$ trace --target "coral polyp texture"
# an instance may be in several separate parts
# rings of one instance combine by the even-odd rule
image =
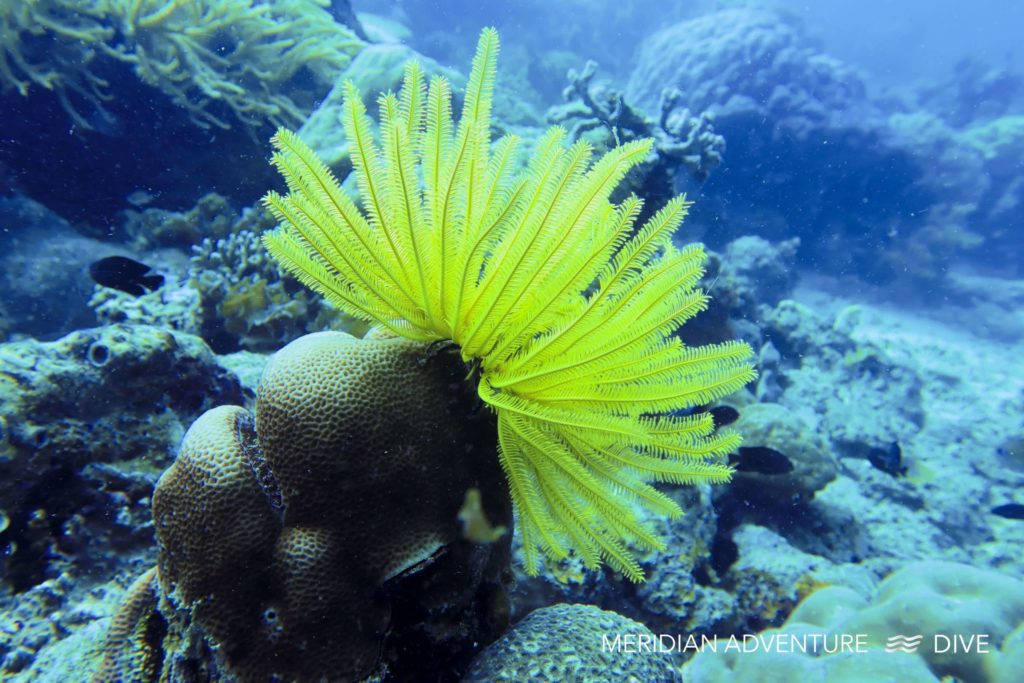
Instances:
[[[471,641],[494,639],[506,625],[504,589],[510,555],[508,534],[480,544],[466,540],[458,517],[468,493],[473,490],[488,521],[510,527],[512,510],[496,460],[494,416],[477,409],[475,394],[460,381],[464,369],[457,355],[399,338],[357,339],[339,331],[308,335],[283,348],[271,359],[260,381],[254,415],[240,406],[222,406],[206,412],[187,430],[174,465],[163,474],[153,494],[153,517],[159,552],[155,581],[144,577],[124,602],[111,630],[100,681],[193,680],[203,670],[202,680],[287,681],[360,680],[385,668],[402,681],[409,666],[426,672],[464,667],[476,648]]]
[[[264,201],[282,225],[264,237],[268,248],[293,274],[348,313],[411,340],[454,340],[477,382],[479,396],[498,416],[499,456],[517,512],[527,572],[537,574],[542,553],[557,560],[575,551],[591,569],[605,562],[634,581],[644,575],[628,544],[663,549],[664,543],[641,521],[636,504],[669,516],[681,515],[680,507],[648,482],[727,482],[732,471],[721,458],[739,444],[737,434],[715,431],[711,415],[680,413],[731,393],[753,379],[749,346],[736,342],[689,348],[673,332],[706,307],[707,296],[697,287],[706,255],[700,245],[677,248],[671,238],[689,207],[683,197],[673,199],[642,226],[635,225],[643,201],[633,195],[615,205],[608,198],[629,170],[647,158],[653,142],[640,139],[615,148],[595,161],[586,140],[564,147],[565,130],[553,127],[539,140],[524,168],[517,164],[518,137],[509,134],[491,145],[490,118],[499,36],[487,28],[480,37],[458,125],[451,115],[451,86],[442,76],[426,80],[418,63],[408,63],[401,92],[380,97],[379,139],[356,88],[349,83],[342,118],[362,206],[361,210],[298,136],[283,129],[274,137],[274,162],[287,181],[288,194],[269,193]]]

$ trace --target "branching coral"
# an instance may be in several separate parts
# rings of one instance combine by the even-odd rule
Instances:
[[[219,353],[240,348],[255,351],[273,350],[305,333],[331,329],[363,330],[363,326],[284,276],[278,264],[267,256],[256,231],[242,227],[224,238],[215,241],[207,238],[194,248],[189,269],[189,282],[200,294],[201,300],[199,332]],[[261,219],[244,216],[239,225],[247,220],[256,223],[267,218],[260,211]]]
[[[570,137],[575,140],[590,130],[605,129],[616,143],[643,138],[652,137],[657,159],[651,172],[669,175],[670,181],[676,165],[684,165],[699,182],[706,180],[712,170],[721,163],[726,140],[714,131],[711,115],[706,111],[695,117],[689,109],[681,105],[682,95],[676,87],[663,90],[659,106],[660,114],[657,123],[629,104],[618,90],[594,82],[598,63],[589,60],[582,71],[570,70],[568,74],[569,84],[562,93],[568,103],[548,110],[549,123],[565,124],[574,121]]]
[[[332,19],[323,0],[287,0],[279,3],[262,0],[89,0],[43,0],[39,2],[4,3],[0,10],[0,87],[17,89],[24,96],[33,84],[54,91],[78,125],[91,126],[68,96],[69,92],[97,110],[110,95],[110,84],[102,76],[98,56],[130,64],[140,79],[164,92],[202,127],[230,128],[226,113],[248,126],[295,124],[304,118],[304,108],[280,89],[304,67],[319,81],[328,85],[362,44],[352,32]]]
[[[542,137],[523,172],[514,163],[518,139],[511,134],[490,145],[490,113],[499,39],[492,28],[481,34],[458,126],[451,119],[451,88],[443,77],[433,77],[427,87],[419,64],[409,63],[401,93],[382,95],[379,143],[358,92],[350,83],[342,117],[364,210],[360,210],[298,136],[282,129],[276,136],[274,162],[287,180],[289,194],[268,193],[266,203],[283,227],[266,235],[267,248],[295,275],[347,312],[408,338],[425,341],[453,340],[479,377],[478,396],[497,413],[501,461],[519,517],[527,572],[538,573],[541,551],[555,559],[574,551],[593,569],[603,560],[634,581],[644,576],[626,542],[662,549],[665,544],[639,518],[632,502],[671,516],[682,514],[678,504],[646,482],[726,482],[732,471],[720,458],[739,444],[735,433],[715,433],[710,414],[674,414],[737,390],[754,376],[748,345],[734,342],[695,348],[685,346],[672,332],[706,307],[706,296],[697,288],[705,255],[699,244],[677,249],[671,240],[689,205],[677,196],[641,227],[634,226],[643,202],[633,195],[616,206],[607,199],[629,170],[648,158],[653,141],[639,140],[616,147],[595,162],[586,140],[564,148],[565,130],[555,127]]]
[[[97,318],[104,324],[123,323],[156,325],[201,336],[218,354],[242,350],[270,352],[306,333],[338,328],[359,334],[365,327],[285,275],[278,263],[267,255],[258,235],[273,226],[274,220],[261,207],[248,208],[237,214],[223,196],[212,193],[202,197],[195,207],[183,213],[156,209],[130,213],[124,230],[132,236],[136,253],[164,244],[177,245],[192,244],[192,255],[183,274],[172,267],[163,272],[168,277],[165,286],[140,296],[97,285],[89,303]],[[153,264],[162,271],[163,263]]]

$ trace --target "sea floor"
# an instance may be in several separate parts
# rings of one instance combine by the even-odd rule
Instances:
[[[914,560],[950,560],[1024,578],[1024,521],[994,515],[991,508],[1011,502],[1024,503],[1024,455],[1018,450],[1024,417],[1024,367],[1020,360],[1024,313],[1024,283],[965,275],[956,277],[964,298],[945,298],[930,304],[899,305],[891,302],[890,292],[823,277],[804,276],[790,297],[813,313],[828,328],[857,343],[881,350],[902,378],[911,375],[922,417],[914,430],[898,435],[907,475],[898,478],[878,470],[862,457],[839,457],[839,475],[813,498],[807,510],[818,519],[776,528],[763,538],[784,538],[776,553],[799,551],[824,560],[834,575],[861,573],[876,580]],[[0,600],[0,651],[4,681],[89,681],[118,600],[139,564],[118,577],[82,577],[70,572],[29,591]],[[804,409],[818,432],[846,419],[852,426],[885,421],[886,416],[871,411],[899,411],[898,397],[885,394],[885,377],[874,379],[880,400],[859,402],[857,392],[841,384],[850,381],[848,369],[819,366],[811,373],[806,362],[777,400],[798,412]],[[244,364],[236,357],[224,357],[220,364],[246,368],[250,385],[263,356],[245,354]],[[746,539],[759,538],[747,528]]]

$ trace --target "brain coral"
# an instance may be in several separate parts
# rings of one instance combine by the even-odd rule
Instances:
[[[497,465],[493,419],[484,411],[475,414],[476,398],[462,389],[463,363],[445,348],[391,338],[356,339],[344,333],[327,332],[304,336],[275,355],[266,368],[257,395],[256,417],[238,406],[223,406],[205,413],[186,433],[177,460],[160,479],[152,502],[159,552],[160,609],[171,626],[162,643],[165,651],[178,650],[165,666],[196,655],[185,646],[190,628],[203,634],[201,651],[218,653],[216,667],[236,680],[349,680],[373,674],[383,658],[391,672],[400,672],[411,652],[422,666],[443,668],[471,653],[463,634],[493,638],[502,626],[502,586],[509,557],[507,536],[493,544],[475,544],[461,538],[459,512],[469,490],[478,489],[489,520],[510,526],[511,508]],[[128,662],[123,643],[112,642],[108,650]],[[429,618],[438,609],[444,609],[443,621]],[[137,633],[122,625],[118,633]],[[433,664],[421,661],[431,651]]]
[[[672,683],[683,680],[668,654],[647,651],[638,652],[635,645],[639,636],[654,638],[654,634],[645,626],[626,617],[588,605],[562,604],[536,610],[477,658],[463,679],[463,683],[538,681],[554,683],[565,681],[593,682],[604,681],[643,681],[653,683]],[[603,636],[614,642],[615,636],[625,636],[623,652],[605,648]]]

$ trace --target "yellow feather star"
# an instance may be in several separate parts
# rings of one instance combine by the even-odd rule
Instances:
[[[711,402],[742,387],[754,377],[748,345],[736,342],[688,348],[672,332],[706,307],[706,296],[697,286],[705,256],[700,245],[677,248],[670,238],[688,211],[684,198],[676,197],[637,230],[641,201],[633,195],[616,206],[608,198],[627,172],[649,156],[651,140],[627,142],[593,162],[591,146],[583,141],[564,147],[565,130],[553,128],[538,142],[524,171],[515,166],[518,139],[512,134],[490,144],[490,114],[498,48],[497,31],[485,28],[480,38],[457,128],[451,117],[451,85],[441,76],[426,80],[418,63],[408,64],[400,94],[380,97],[379,140],[354,85],[348,84],[343,123],[360,196],[361,210],[341,188],[328,169],[292,131],[277,131],[273,162],[287,180],[288,194],[269,193],[264,200],[281,225],[264,237],[267,248],[294,275],[348,313],[415,340],[453,340],[480,369],[478,396],[498,413],[499,454],[518,516],[527,573],[538,573],[541,552],[558,560],[574,550],[591,569],[605,562],[635,582],[644,576],[627,543],[661,550],[665,544],[638,518],[636,504],[675,518],[683,512],[676,503],[647,482],[727,482],[732,471],[722,458],[740,443],[736,433],[715,432],[707,412],[680,418],[664,414]]]

